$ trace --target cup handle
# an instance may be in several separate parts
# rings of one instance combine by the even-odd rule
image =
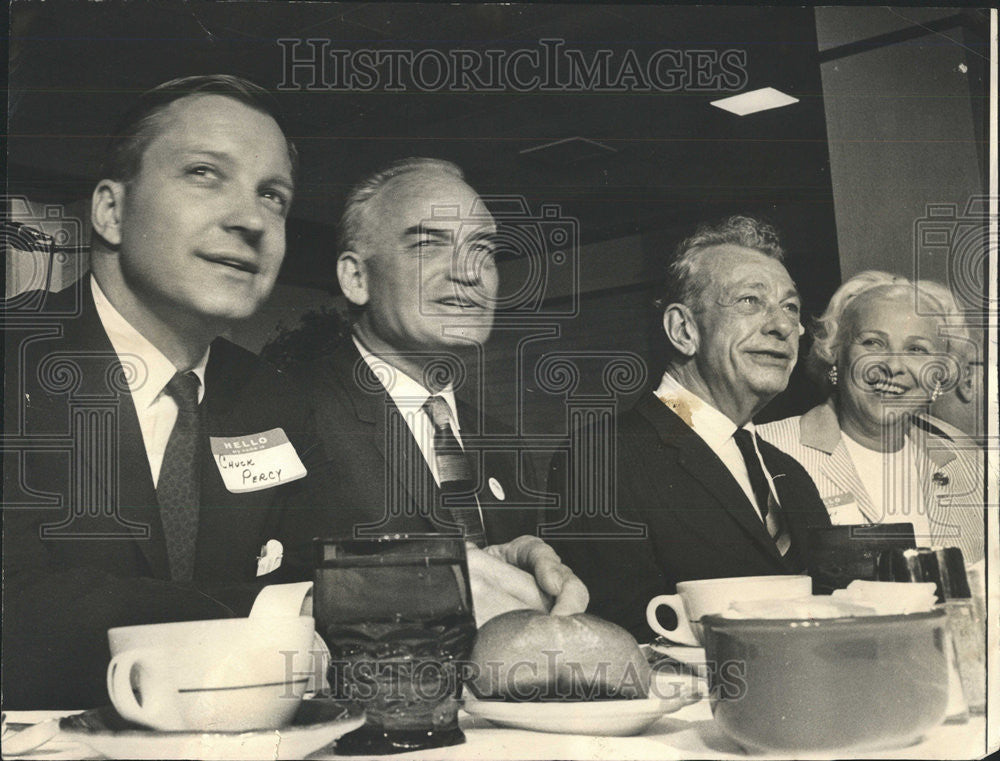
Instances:
[[[650,600],[647,606],[646,613],[647,622],[653,631],[674,643],[698,647],[700,643],[690,626],[682,598],[678,595],[659,595]],[[660,605],[665,605],[673,610],[677,619],[677,627],[672,630],[667,630],[662,627],[656,617],[656,610]]]
[[[184,729],[174,701],[175,693],[169,671],[165,665],[158,649],[140,648],[123,652],[113,657],[109,664],[107,674],[107,689],[113,705],[123,718],[161,730],[175,730]]]

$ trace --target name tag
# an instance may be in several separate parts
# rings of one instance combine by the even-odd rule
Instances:
[[[827,509],[832,525],[848,525],[863,524],[868,522],[860,510],[853,493],[846,492],[823,498],[823,502]]]
[[[823,498],[824,503],[828,509],[834,508],[851,503],[856,501],[853,493],[847,492],[842,493]]]
[[[210,444],[213,456],[228,492],[241,493],[266,489],[304,477],[307,471],[281,427],[241,437],[210,437]]]

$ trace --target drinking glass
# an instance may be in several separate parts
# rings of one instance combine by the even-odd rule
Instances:
[[[877,557],[877,579],[882,581],[919,583],[924,582],[932,582],[936,584],[937,603],[941,603],[956,599],[969,599],[971,595],[962,551],[957,547],[937,548],[921,547],[908,549],[891,549],[880,551]]]
[[[884,551],[879,553],[877,561],[878,579],[884,581],[919,583],[924,582],[935,582],[938,603],[947,613],[948,628],[954,650],[953,666],[957,671],[966,704],[970,712],[984,714],[986,706],[986,625],[972,597],[969,580],[961,550],[955,547],[933,548],[922,548]]]
[[[388,535],[383,537],[315,540],[314,614],[316,627],[331,652],[328,679],[333,698],[360,702],[366,710],[367,724],[339,738],[334,752],[341,755],[379,755],[459,744],[466,740],[456,721],[461,689],[461,664],[467,660],[476,634],[464,541],[459,537]]]

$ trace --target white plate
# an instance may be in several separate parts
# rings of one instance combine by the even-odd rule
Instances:
[[[706,652],[704,648],[678,645],[661,638],[649,644],[649,648],[654,652],[666,656],[687,666],[701,676],[708,676]]]
[[[703,681],[683,675],[657,675],[651,689],[652,695],[646,699],[579,702],[512,702],[496,700],[480,700],[467,693],[464,699],[464,708],[470,715],[486,719],[500,726],[555,733],[606,736],[629,736],[641,733],[663,716],[699,700],[703,692]]]
[[[364,724],[364,712],[327,700],[304,700],[291,725],[283,729],[245,732],[166,732],[138,729],[122,729],[123,721],[112,708],[106,707],[63,719],[60,738],[85,744],[106,757],[116,759],[268,759],[300,759],[326,746],[342,735]]]

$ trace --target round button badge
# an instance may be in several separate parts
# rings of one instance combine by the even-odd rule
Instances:
[[[499,481],[495,478],[491,477],[488,482],[488,485],[494,497],[501,501],[505,500],[505,493]]]

